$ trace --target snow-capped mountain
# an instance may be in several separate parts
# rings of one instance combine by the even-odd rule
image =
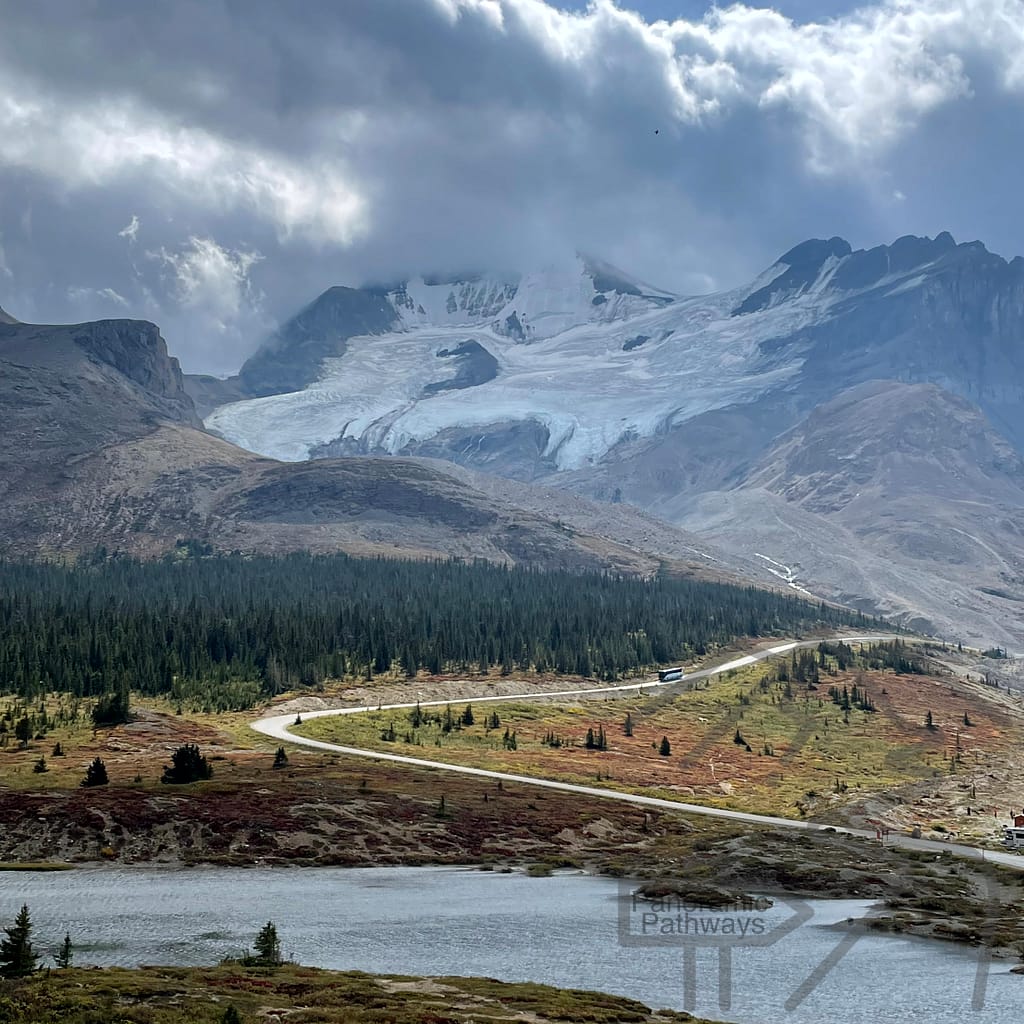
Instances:
[[[788,251],[752,283],[719,294],[684,298],[639,283],[611,267],[582,258],[571,268],[502,277],[421,278],[393,287],[329,290],[287,324],[229,381],[191,381],[191,394],[208,405],[207,426],[245,448],[287,460],[370,453],[430,456],[514,479],[540,481],[592,498],[632,504],[708,538],[736,559],[761,560],[793,585],[960,638],[1024,649],[1024,374],[1024,260],[1005,261],[978,242],[958,244],[946,233],[855,251],[841,238],[808,241]]]
[[[477,278],[446,281],[422,277],[376,296],[393,313],[368,333],[324,339],[328,346],[313,380],[299,390],[230,403],[207,417],[207,426],[243,447],[280,459],[301,460],[329,451],[408,452],[450,430],[483,436],[524,424],[544,438],[539,459],[554,469],[574,469],[597,462],[621,440],[654,435],[701,412],[751,399],[782,384],[799,370],[800,360],[761,352],[764,337],[796,331],[820,317],[824,301],[815,283],[784,303],[741,319],[731,315],[752,288],[689,300],[636,282],[613,268],[581,258],[574,268],[526,274],[512,281]],[[299,323],[318,317],[317,304],[335,301],[330,291],[295,319]],[[287,358],[287,326],[270,351]]]
[[[1021,374],[990,376],[999,363],[1020,358],[997,347],[981,354],[971,332],[1011,333],[1024,324],[1024,273],[1021,261],[1008,264],[976,243],[959,246],[944,233],[934,239],[906,237],[889,246],[855,253],[843,239],[812,240],[792,249],[747,287],[689,299],[640,284],[614,268],[581,257],[574,267],[505,278],[416,279],[390,289],[331,289],[292,321],[242,369],[239,379],[254,398],[223,405],[206,418],[207,426],[245,448],[289,461],[354,452],[430,454],[526,477],[593,466],[624,442],[654,437],[712,410],[751,403],[768,394],[806,395],[799,412],[854,382],[880,376],[932,381],[970,396],[1016,433]]]

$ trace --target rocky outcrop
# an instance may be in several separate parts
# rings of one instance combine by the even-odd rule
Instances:
[[[127,379],[139,385],[147,399],[166,411],[169,418],[199,427],[201,423],[184,388],[183,377],[178,360],[168,355],[167,346],[156,325],[145,321],[123,320],[106,320],[68,327],[75,344],[92,359],[117,371]]]

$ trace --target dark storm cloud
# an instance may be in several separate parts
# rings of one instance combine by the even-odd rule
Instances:
[[[856,244],[872,244],[906,231],[934,233],[948,226],[1012,253],[1022,201],[1005,172],[1009,130],[1020,119],[1024,81],[1023,0],[904,0],[821,24],[796,24],[773,12],[734,7],[695,20],[651,25],[605,1],[568,15],[538,0],[377,0],[292,4],[264,0],[155,3],[0,0],[0,305],[25,318],[48,320],[131,314],[156,319],[188,368],[230,371],[271,325],[332,283],[395,279],[426,269],[514,269],[559,260],[578,248],[599,254],[656,283],[689,292],[738,283],[804,236],[843,233]]]

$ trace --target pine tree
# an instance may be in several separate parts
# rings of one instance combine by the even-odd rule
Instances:
[[[23,716],[17,723],[15,727],[15,737],[23,747],[27,746],[32,734],[31,723],[27,716]]]
[[[72,965],[73,957],[73,946],[70,938],[70,934],[66,933],[62,944],[54,958],[57,967],[61,969],[67,969]]]
[[[279,747],[275,754],[273,765],[273,769],[282,769],[288,766],[288,759],[286,751],[283,747]]]
[[[934,730],[935,728],[932,713],[930,710],[926,713],[925,724],[926,728],[930,730]]]
[[[633,724],[630,713],[627,713],[624,725],[624,735],[628,737],[633,737]]]
[[[220,1024],[242,1024],[240,1015],[235,1007],[232,1005],[227,1007],[221,1019]]]
[[[6,937],[0,941],[0,977],[9,978],[18,978],[27,976],[37,969],[38,958],[35,954],[30,940],[32,925],[27,905],[23,905],[15,920],[13,925],[4,929]]]
[[[466,708],[465,708],[461,717],[462,725],[471,726],[474,724],[474,717],[471,705],[467,704]]]
[[[258,934],[254,942],[254,948],[256,952],[256,959],[261,963],[271,965],[279,965],[282,961],[281,949],[276,927],[272,922],[268,921]]]
[[[89,788],[107,785],[109,781],[108,774],[104,762],[97,756],[87,768],[85,777],[80,784],[83,787]]]
[[[172,765],[165,767],[161,780],[164,784],[187,784],[198,781],[208,779],[212,776],[212,768],[205,757],[201,754],[197,745],[193,744],[188,744],[178,748],[172,755]]]
[[[65,756],[65,753],[60,742],[57,742],[54,747],[52,753],[52,757],[61,757]]]
[[[659,747],[659,755],[665,757],[670,756],[671,752],[671,746],[667,737],[663,737]]]
[[[49,769],[45,760],[45,757],[41,755],[37,761],[33,764],[33,772],[39,774],[45,773],[49,771]]]

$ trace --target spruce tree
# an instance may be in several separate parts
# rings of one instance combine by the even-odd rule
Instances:
[[[273,764],[273,769],[281,769],[287,767],[288,763],[288,758],[285,750],[283,747],[279,747],[276,752]]]
[[[666,757],[671,755],[671,748],[670,743],[667,737],[663,737],[659,747],[659,755]]]
[[[85,777],[80,784],[83,787],[89,788],[107,785],[109,780],[106,768],[104,762],[97,756],[87,768]]]
[[[193,744],[188,744],[178,748],[172,755],[172,765],[165,767],[162,777],[161,782],[168,784],[186,784],[211,778],[213,771],[205,756],[201,754],[197,745]]]
[[[15,737],[23,747],[27,747],[29,741],[31,737],[31,722],[27,716],[23,716],[17,723],[15,727]]]
[[[66,969],[71,966],[73,959],[73,948],[69,933],[66,933],[61,946],[54,957],[56,966],[61,969]]]
[[[256,959],[261,963],[271,965],[277,965],[282,962],[281,947],[276,927],[273,922],[268,921],[258,934],[254,943],[254,948],[256,952]]]
[[[9,978],[18,978],[27,976],[37,969],[38,958],[35,954],[30,940],[32,925],[27,905],[23,905],[12,926],[4,928],[5,938],[0,941],[0,977]]]

